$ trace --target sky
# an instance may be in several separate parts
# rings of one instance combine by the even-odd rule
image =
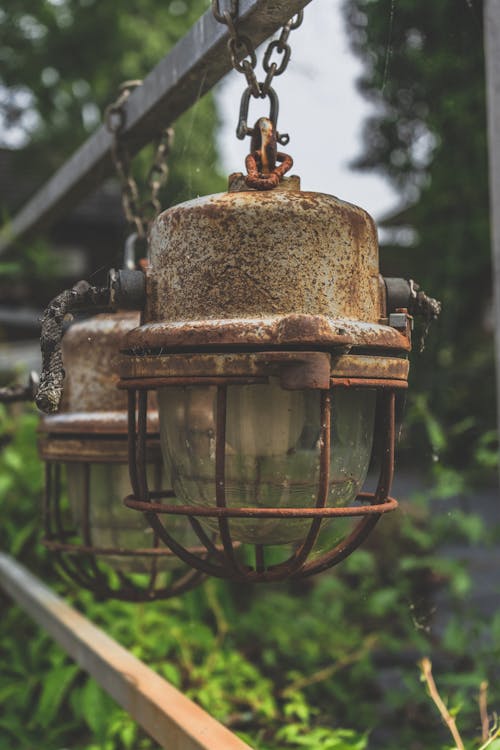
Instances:
[[[397,196],[387,181],[380,176],[356,172],[348,165],[361,151],[363,122],[372,107],[356,90],[356,81],[362,70],[360,61],[351,53],[341,13],[341,0],[315,0],[305,7],[303,25],[289,36],[292,52],[291,64],[283,75],[274,79],[274,87],[280,99],[279,131],[290,133],[291,141],[285,149],[294,159],[293,173],[301,175],[302,189],[328,193],[362,207],[379,220],[399,206]],[[223,166],[228,173],[244,169],[244,159],[249,149],[249,140],[239,141],[235,135],[240,99],[246,84],[243,76],[232,71],[219,87],[217,97],[222,124],[219,135],[219,143]],[[268,113],[267,103],[252,100],[249,123],[253,124],[258,117]],[[258,51],[258,70],[262,75],[263,46]]]

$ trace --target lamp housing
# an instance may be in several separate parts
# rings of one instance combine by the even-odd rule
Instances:
[[[155,532],[185,563],[214,576],[258,582],[313,575],[341,561],[363,541],[381,516],[398,505],[389,495],[393,475],[396,401],[407,387],[411,316],[402,308],[389,326],[386,287],[379,273],[377,236],[373,220],[364,210],[329,195],[301,191],[297,176],[282,180],[276,189],[264,192],[248,189],[241,175],[232,175],[228,193],[199,198],[164,211],[152,225],[143,323],[124,337],[120,387],[129,391],[129,429],[132,493],[125,504],[145,513]],[[157,398],[163,459],[172,479],[176,501],[149,485],[144,459],[147,439],[147,412],[150,401]],[[206,552],[203,556],[190,553],[176,536],[170,522],[177,516],[187,516]],[[375,435],[380,463],[379,481],[374,492],[362,492]],[[222,550],[214,545],[214,535],[221,537]]]
[[[138,312],[122,312],[115,314],[103,314],[71,324],[62,341],[62,356],[66,374],[61,407],[59,414],[41,417],[39,452],[46,465],[46,487],[44,503],[44,545],[53,553],[62,572],[79,585],[89,589],[100,599],[111,598],[136,601],[164,598],[179,594],[200,582],[202,575],[187,568],[161,541],[144,518],[130,512],[123,504],[123,496],[130,493],[127,410],[127,398],[124,392],[117,389],[119,349],[124,335],[139,324]],[[157,407],[153,401],[147,415],[144,467],[152,486],[160,486],[164,476],[159,444]],[[183,539],[189,536],[188,523],[179,518]]]

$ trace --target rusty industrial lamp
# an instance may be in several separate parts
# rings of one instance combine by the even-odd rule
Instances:
[[[228,193],[199,198],[161,212],[151,224],[137,209],[137,188],[130,174],[128,152],[119,135],[125,116],[123,105],[132,88],[129,81],[108,111],[107,124],[114,136],[113,157],[122,185],[125,216],[144,238],[150,226],[148,258],[141,271],[129,266],[110,275],[109,288],[63,293],[46,311],[43,330],[44,369],[36,401],[42,409],[57,410],[63,374],[58,351],[63,310],[90,302],[141,311],[141,324],[123,335],[119,388],[128,392],[128,457],[132,492],[124,499],[127,507],[143,513],[152,530],[154,560],[161,555],[159,541],[195,571],[238,581],[262,582],[309,576],[339,563],[362,543],[382,515],[398,506],[390,494],[394,463],[396,407],[407,387],[412,315],[422,313],[428,320],[439,313],[439,304],[404,279],[384,279],[380,276],[376,228],[366,211],[329,195],[301,191],[299,177],[286,177],[294,160],[277,148],[288,143],[288,135],[277,131],[278,101],[272,80],[284,72],[290,59],[289,34],[302,23],[302,11],[285,24],[278,39],[270,42],[263,60],[265,79],[259,83],[255,72],[257,56],[250,38],[240,33],[237,2],[224,9],[212,0],[214,19],[227,27],[231,65],[246,78],[237,131],[238,138],[252,137],[246,175],[232,175]],[[159,187],[166,173],[165,157],[171,140],[166,130],[160,136],[148,183],[152,197],[144,205],[157,208]],[[79,507],[89,508],[93,468],[69,468],[68,483],[84,482]],[[270,114],[247,127],[250,99],[269,99]],[[151,410],[157,415],[164,471],[154,470],[157,446],[151,435]],[[363,490],[373,453],[378,456],[379,478],[373,491]],[[106,476],[112,494],[118,493],[123,481],[108,468]],[[183,537],[186,518],[197,540],[197,548],[189,547]],[[58,443],[63,415],[46,426]],[[129,528],[123,510],[113,505],[117,527]],[[91,518],[83,521],[84,544],[88,549]],[[110,512],[105,531],[113,540],[115,520]],[[115,457],[122,470],[124,449],[121,443]],[[156,486],[159,475],[170,477],[171,485]],[[74,454],[62,451],[64,462],[78,461]],[[96,453],[82,459],[88,467]],[[111,462],[113,450],[103,460]]]
[[[411,312],[419,308],[416,287],[403,280],[383,280],[379,274],[378,247],[375,225],[366,211],[328,195],[301,191],[298,177],[284,178],[282,172],[269,190],[253,189],[256,180],[233,174],[228,193],[200,198],[176,206],[160,214],[152,226],[142,325],[124,335],[120,388],[128,390],[132,494],[125,500],[128,507],[144,513],[158,537],[187,564],[212,576],[257,582],[309,576],[335,565],[357,548],[383,514],[398,506],[390,495],[394,458],[396,400],[407,388]],[[147,413],[152,399],[158,402],[162,455],[174,492],[154,489],[147,474]],[[174,523],[177,517],[187,517],[205,551],[203,555],[191,552],[175,534]],[[379,459],[379,478],[374,492],[362,492],[373,448]],[[221,548],[214,545],[214,535],[220,538]]]
[[[159,539],[146,520],[123,507],[122,499],[129,491],[127,433],[127,404],[125,394],[116,388],[119,349],[123,336],[140,322],[136,312],[114,314],[104,314],[73,324],[65,334],[62,345],[62,354],[66,375],[60,413],[43,417],[40,426],[39,452],[46,465],[46,489],[44,513],[45,533],[43,543],[55,555],[61,569],[70,579],[91,590],[99,597],[136,601],[164,598],[179,594],[200,582],[202,575],[187,568]],[[144,438],[143,468],[152,487],[159,485],[163,475],[158,432],[158,413],[153,401],[148,412]],[[189,529],[182,520],[184,542]]]
[[[247,175],[232,175],[228,193],[199,198],[161,212],[151,224],[147,262],[111,273],[107,289],[84,285],[59,295],[46,310],[42,332],[44,366],[36,401],[43,410],[57,410],[64,375],[58,349],[65,312],[91,305],[141,310],[141,324],[122,333],[119,390],[128,392],[128,456],[131,490],[124,505],[145,515],[130,514],[113,499],[103,524],[89,510],[94,492],[100,507],[107,493],[93,485],[98,455],[108,466],[100,479],[116,497],[124,483],[125,446],[121,440],[123,422],[120,417],[120,440],[105,453],[106,440],[98,446],[88,414],[83,421],[87,435],[75,449],[65,446],[67,432],[75,429],[78,415],[71,414],[69,431],[64,414],[46,419],[44,426],[50,437],[43,457],[68,463],[68,491],[82,514],[83,553],[104,553],[115,568],[118,548],[128,547],[128,533],[134,535],[131,569],[141,557],[155,561],[149,577],[154,581],[160,562],[174,557],[201,573],[242,581],[262,582],[309,576],[341,562],[362,543],[382,515],[398,507],[390,493],[394,463],[396,407],[407,387],[412,315],[437,316],[440,306],[409,281],[380,277],[376,227],[366,211],[329,195],[301,191],[299,177],[284,177],[294,162],[277,147],[286,140],[276,132],[277,104],[270,88],[271,118],[261,118],[250,131],[246,124],[249,95],[244,95],[241,115],[253,143],[246,161]],[[69,383],[70,409],[109,412],[112,397],[91,405],[97,375],[80,362],[78,378],[86,371],[84,394],[74,397]],[[55,504],[56,541],[49,512],[48,543],[60,552],[75,552],[58,520],[58,469],[49,472],[49,501]],[[378,457],[379,478],[373,491],[363,489],[373,453]],[[106,416],[99,436],[115,436],[117,421]],[[135,535],[144,536],[144,522],[153,529],[147,553]],[[99,359],[112,343],[109,337],[88,356]],[[154,439],[153,414],[158,420],[159,441]],[[187,520],[197,545],[185,537]],[[164,468],[159,469],[158,441]],[[126,581],[123,565],[118,576]]]

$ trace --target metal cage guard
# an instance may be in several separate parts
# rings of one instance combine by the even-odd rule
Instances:
[[[202,581],[204,576],[201,572],[193,570],[182,572],[168,571],[169,579],[166,585],[158,584],[158,562],[165,559],[172,559],[174,556],[170,549],[159,546],[159,536],[154,532],[151,547],[141,549],[118,547],[102,547],[94,545],[92,539],[90,515],[91,506],[90,479],[94,459],[81,463],[84,473],[84,495],[81,516],[81,533],[77,531],[74,524],[70,527],[63,518],[62,462],[46,460],[46,481],[43,511],[44,531],[43,545],[52,552],[62,572],[71,580],[83,587],[92,591],[98,599],[114,598],[134,602],[168,598],[179,595],[192,588]],[[123,558],[141,558],[150,562],[150,571],[141,573],[142,583],[117,569],[118,584],[114,585],[110,582],[110,577],[100,563],[112,556]],[[203,555],[204,548],[194,550]]]
[[[215,505],[211,507],[165,504],[159,500],[173,496],[172,492],[149,491],[145,468],[146,422],[148,392],[152,385],[144,384],[141,389],[136,389],[136,383],[122,386],[129,388],[129,453],[133,494],[124,500],[127,507],[144,513],[156,534],[180,559],[190,566],[209,575],[239,581],[264,582],[279,581],[289,577],[300,578],[321,572],[341,562],[363,542],[382,515],[395,509],[399,503],[389,496],[393,475],[395,431],[395,383],[390,381],[378,391],[383,439],[381,448],[379,481],[375,493],[360,493],[356,499],[365,504],[345,507],[327,507],[329,487],[330,453],[331,390],[321,391],[320,422],[321,427],[320,450],[320,468],[316,503],[314,508],[227,508],[225,493],[225,441],[227,382],[220,382],[231,379],[218,378],[216,416],[215,473]],[[285,561],[272,565],[266,566],[264,544],[254,544],[255,564],[253,568],[241,563],[237,556],[229,525],[230,518],[311,518],[311,523],[303,541]],[[336,517],[358,517],[362,519],[346,538],[315,560],[307,560],[316,542],[324,520]],[[207,554],[201,558],[179,543],[168,531],[168,525],[161,520],[160,515],[187,516]],[[202,527],[198,519],[203,517],[216,518],[222,547],[216,547]],[[370,380],[365,380],[365,387],[374,387]],[[347,387],[345,383],[333,388]]]

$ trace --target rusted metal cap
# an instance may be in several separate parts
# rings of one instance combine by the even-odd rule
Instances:
[[[64,335],[62,345],[63,365],[66,373],[61,412],[101,412],[120,411],[126,414],[127,402],[125,394],[117,389],[119,352],[125,334],[139,325],[140,319],[138,312],[121,312],[114,314],[101,314],[73,324]]]
[[[373,220],[364,210],[332,196],[299,190],[299,182],[290,181],[289,189],[261,192],[237,188],[232,192],[208,196],[180,204],[162,213],[153,224],[150,239],[150,261],[147,273],[147,302],[143,325],[125,336],[124,349],[152,351],[167,347],[315,346],[358,346],[409,350],[407,335],[380,323],[385,311],[381,299],[377,234]]]
[[[127,393],[118,389],[120,349],[126,333],[139,325],[140,317],[138,312],[121,312],[114,314],[101,314],[72,324],[65,334],[62,344],[63,365],[66,373],[60,413],[42,417],[38,431],[69,438],[76,435],[118,435],[126,437],[128,428]],[[158,433],[158,411],[154,408],[148,412],[148,433]]]

